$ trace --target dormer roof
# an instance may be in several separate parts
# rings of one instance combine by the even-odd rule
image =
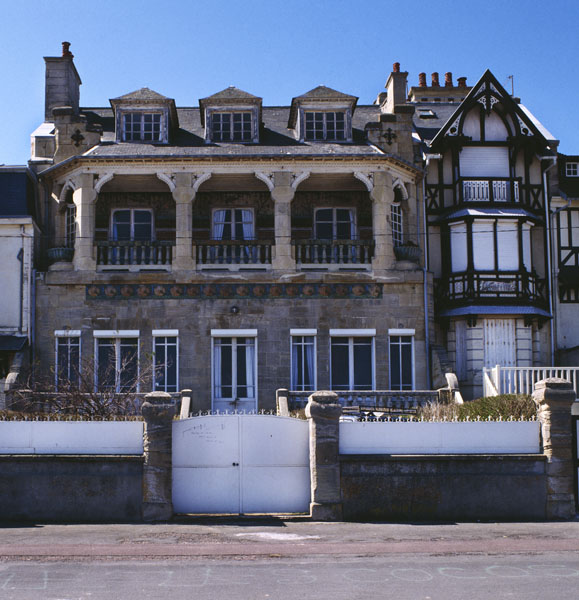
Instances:
[[[346,94],[325,86],[321,85],[301,95],[293,98],[290,109],[290,113],[288,121],[288,128],[295,129],[299,105],[303,103],[319,103],[321,104],[338,103],[350,108],[353,114],[358,98],[358,97]]]
[[[146,109],[155,108],[166,108],[169,112],[170,121],[172,129],[177,129],[179,125],[176,107],[174,99],[165,96],[147,87],[144,87],[134,91],[109,100],[115,114],[119,107],[126,108],[142,108]]]
[[[199,100],[199,104],[201,111],[201,125],[205,127],[205,112],[207,108],[218,107],[249,106],[258,108],[258,120],[261,121],[262,98],[251,94],[234,86],[229,87],[214,94]]]

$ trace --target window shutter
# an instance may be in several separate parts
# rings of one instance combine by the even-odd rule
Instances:
[[[482,147],[464,147],[460,154],[460,173],[462,177],[497,177],[504,178],[509,177],[509,162],[508,147],[480,146]]]

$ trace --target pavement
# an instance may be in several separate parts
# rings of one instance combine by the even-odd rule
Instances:
[[[83,561],[115,560],[227,558],[314,557],[362,557],[413,554],[448,555],[481,554],[538,554],[548,552],[579,553],[579,519],[566,522],[413,524],[312,522],[307,520],[265,517],[261,518],[208,518],[178,522],[151,524],[0,524],[0,561],[43,560]]]

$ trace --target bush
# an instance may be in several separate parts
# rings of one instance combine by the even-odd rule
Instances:
[[[501,419],[506,420],[510,418],[518,419],[522,418],[529,419],[536,417],[537,412],[535,403],[530,395],[503,394],[498,396],[484,397],[472,401],[468,401],[461,405],[432,403],[418,410],[417,417],[429,420],[451,420],[455,419],[462,420],[475,420],[479,419],[484,420],[488,419],[495,420]]]

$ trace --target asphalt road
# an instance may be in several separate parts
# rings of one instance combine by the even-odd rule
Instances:
[[[579,523],[404,525],[378,524],[315,523],[268,519],[260,520],[207,520],[191,523],[148,525],[59,525],[11,526],[0,529],[0,600],[77,600],[216,599],[345,600],[381,598],[439,600],[490,599],[574,599],[579,597]]]

